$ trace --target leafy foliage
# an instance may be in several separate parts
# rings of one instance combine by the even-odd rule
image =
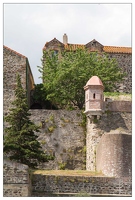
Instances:
[[[32,97],[33,103],[38,103],[43,106],[42,107],[42,108],[47,109],[57,109],[55,105],[53,105],[51,101],[47,100],[47,92],[43,84],[41,82],[40,84],[36,84],[34,88],[34,91]]]
[[[117,83],[115,82],[120,82],[125,75],[120,69],[117,65],[116,60],[112,59],[110,60],[106,54],[99,54],[95,52],[89,52],[85,49],[78,49],[75,51],[72,50],[68,51],[64,51],[58,54],[54,55],[52,51],[45,51],[43,57],[45,61],[43,63],[43,67],[39,67],[39,71],[41,72],[44,85],[47,91],[47,99],[52,100],[55,104],[59,104],[62,108],[64,104],[65,105],[72,104],[77,107],[82,109],[84,102],[84,91],[83,87],[91,77],[95,75],[99,77],[102,81],[104,85],[106,91],[112,91]]]
[[[40,144],[37,139],[38,136],[34,134],[35,131],[39,133],[39,129],[29,118],[31,114],[28,111],[28,107],[27,103],[26,94],[22,86],[21,82],[20,75],[17,75],[17,86],[15,90],[15,95],[16,99],[12,102],[13,108],[10,109],[10,113],[5,117],[5,121],[10,125],[6,128],[5,127],[4,144],[4,152],[11,160],[15,160],[19,162],[27,165],[34,168],[38,165],[38,162],[45,162],[51,159],[53,159],[53,157],[46,155],[42,150]]]

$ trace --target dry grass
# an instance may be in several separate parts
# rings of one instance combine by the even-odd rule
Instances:
[[[132,94],[123,93],[113,92],[115,93],[108,92],[104,92],[104,96],[106,99],[106,97],[116,101],[132,101]]]
[[[34,170],[33,173],[34,174],[50,175],[63,176],[91,176],[89,177],[94,176],[105,176],[101,173],[103,172],[94,172],[83,170]]]

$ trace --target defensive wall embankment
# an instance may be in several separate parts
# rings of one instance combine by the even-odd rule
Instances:
[[[131,196],[132,194],[132,187],[131,180],[127,177],[120,178],[110,177],[100,177],[78,176],[74,176],[66,175],[68,176],[52,175],[34,174],[34,173],[30,175],[29,172],[29,168],[25,165],[14,162],[9,161],[4,159],[4,172],[3,170],[4,175],[3,196],[6,197],[26,197],[30,196],[35,197],[41,197],[52,195],[50,194],[56,195],[65,194],[69,196],[70,196],[70,194],[74,195],[79,194],[85,194],[87,193],[91,195],[93,194],[100,195],[110,195]]]
[[[125,158],[123,156],[125,153],[128,163],[131,170],[132,161],[131,154],[132,150],[131,143],[132,123],[131,103],[120,102],[118,107],[116,102],[111,111],[108,106],[100,120],[90,125],[88,118],[87,121],[87,133],[82,125],[84,121],[83,117],[80,111],[74,110],[75,111],[55,110],[30,110],[31,114],[31,119],[38,125],[40,125],[40,133],[38,138],[42,145],[44,152],[55,154],[55,159],[38,167],[45,169],[60,169],[64,165],[65,169],[85,169],[94,171],[100,165],[100,170],[104,171],[104,164],[106,164],[105,168],[108,170],[107,165],[108,156],[112,154],[114,147],[116,148],[115,155],[119,153],[118,160],[112,158],[113,163],[109,157],[111,169],[119,169],[118,173],[119,177],[108,177],[117,174],[110,174],[110,171],[104,172],[108,175],[102,177],[58,176],[38,174],[33,174],[31,179],[29,175],[29,168],[25,165],[17,164],[8,160],[4,161],[4,168],[3,172],[4,178],[4,192],[3,196],[45,196],[49,193],[78,193],[78,191],[82,193],[99,194],[131,195],[132,191],[132,186],[131,175],[124,171],[125,165],[120,169],[119,167]],[[114,143],[118,140],[107,139],[112,134],[113,138],[115,133],[120,142]],[[104,159],[104,163],[101,160],[98,153],[99,151]],[[88,154],[92,156],[89,159],[87,155]],[[106,153],[105,149],[108,149]]]

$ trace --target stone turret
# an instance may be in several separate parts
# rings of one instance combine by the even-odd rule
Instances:
[[[95,117],[93,118],[98,118],[102,115],[103,109],[103,104],[104,98],[103,93],[104,87],[102,82],[98,76],[92,76],[89,80],[84,87],[85,93],[85,112],[83,112],[87,115],[86,116],[90,118]]]

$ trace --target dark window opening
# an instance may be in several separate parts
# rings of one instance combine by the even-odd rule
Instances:
[[[95,92],[93,95],[93,99],[95,99]]]
[[[58,50],[53,50],[52,55],[52,57],[56,56],[58,54]]]

